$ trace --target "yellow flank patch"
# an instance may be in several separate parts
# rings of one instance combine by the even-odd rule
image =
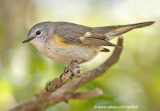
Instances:
[[[68,43],[64,43],[64,39],[55,34],[54,35],[54,39],[57,44],[62,45],[68,45]]]
[[[124,26],[114,29],[110,30],[110,32],[114,31],[125,30],[131,28],[131,26],[125,26],[123,27]]]

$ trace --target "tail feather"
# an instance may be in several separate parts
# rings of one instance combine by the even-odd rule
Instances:
[[[100,32],[105,34],[108,40],[110,40],[114,38],[116,37],[114,36],[117,36],[127,32],[133,29],[140,28],[152,25],[154,22],[155,21],[148,21],[150,22],[145,22],[133,24],[124,25],[112,26],[101,27],[95,28],[100,31]]]
[[[150,22],[145,22],[133,24],[125,25],[128,26],[133,26],[135,28],[140,28],[152,25],[152,24],[156,22],[154,21],[148,21]]]

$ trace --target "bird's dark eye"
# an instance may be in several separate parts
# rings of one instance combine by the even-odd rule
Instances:
[[[41,31],[39,29],[37,32],[36,30],[36,35],[40,35],[41,33]]]

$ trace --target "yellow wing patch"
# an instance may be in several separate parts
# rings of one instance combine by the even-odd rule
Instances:
[[[64,39],[55,34],[54,33],[54,38],[55,42],[59,45],[69,45],[69,44],[64,42]]]

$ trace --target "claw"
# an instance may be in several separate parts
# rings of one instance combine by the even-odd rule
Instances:
[[[72,72],[76,77],[80,77],[82,74],[82,72],[81,68],[73,68],[75,69],[71,70],[71,74]]]
[[[60,78],[60,82],[62,82],[63,77],[66,73],[67,75],[69,71],[71,73],[71,77],[69,78],[75,77],[73,76],[79,77],[83,75],[82,72],[82,70],[79,66],[79,64],[86,62],[88,60],[83,60],[79,62],[76,60],[74,60],[69,63],[68,64],[64,69],[64,71],[61,75]]]

